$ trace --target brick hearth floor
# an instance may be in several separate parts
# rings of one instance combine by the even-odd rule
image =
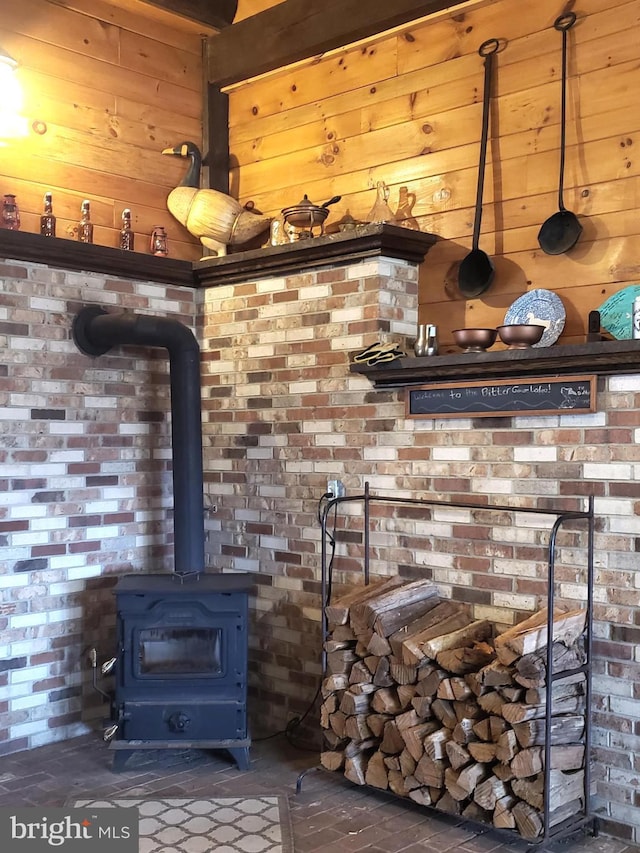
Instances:
[[[524,853],[541,849],[447,816],[434,813],[384,793],[353,785],[338,774],[315,769],[318,755],[292,747],[282,736],[254,743],[251,749],[251,770],[241,773],[225,754],[193,750],[139,751],[128,761],[124,770],[116,773],[110,768],[113,754],[97,735],[88,735],[72,740],[2,757],[0,764],[0,806],[62,805],[69,797],[106,796],[224,797],[257,794],[284,794],[289,800],[296,853],[352,853],[363,850],[379,853],[450,853]],[[640,848],[613,839],[581,835],[555,841],[544,849],[557,853],[640,853]],[[295,788],[299,774],[308,769],[298,795]]]

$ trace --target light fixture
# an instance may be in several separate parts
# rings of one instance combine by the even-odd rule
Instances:
[[[1,140],[13,139],[27,135],[27,127],[26,120],[21,114],[23,97],[19,79],[15,72],[18,67],[18,62],[0,46],[0,145],[4,144]]]
[[[18,64],[16,60],[12,57],[0,46],[0,65],[6,66],[12,70],[12,71],[16,69]]]

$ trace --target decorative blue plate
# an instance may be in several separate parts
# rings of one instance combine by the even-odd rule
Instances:
[[[605,329],[618,340],[630,339],[633,337],[632,330],[632,319],[633,303],[636,297],[640,296],[640,285],[631,285],[615,293],[610,297],[599,307],[601,328]]]
[[[505,315],[504,324],[530,324],[543,325],[545,330],[540,341],[532,346],[537,347],[546,347],[555,343],[564,329],[566,314],[563,303],[558,295],[554,292],[542,289],[535,289],[518,298],[508,309]]]

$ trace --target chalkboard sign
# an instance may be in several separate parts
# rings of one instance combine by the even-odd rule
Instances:
[[[406,416],[410,418],[508,416],[527,414],[560,414],[595,412],[596,376],[552,377],[432,384],[406,389]]]

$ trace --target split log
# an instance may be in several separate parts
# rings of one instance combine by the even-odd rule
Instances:
[[[413,776],[417,762],[406,748],[400,753],[399,760],[401,771],[405,777]]]
[[[522,657],[515,662],[514,666],[516,671],[515,680],[526,688],[532,688],[544,686],[546,682],[546,648]],[[554,673],[575,669],[586,662],[586,653],[582,639],[568,647],[562,643],[554,643],[552,647],[552,665]]]
[[[356,642],[356,638],[354,632],[348,624],[342,625],[329,625],[329,634],[333,640],[342,641],[351,641]]]
[[[325,607],[325,615],[329,624],[339,626],[346,625],[349,619],[351,605],[357,604],[404,583],[404,579],[397,576],[373,580],[366,586],[361,585],[353,587]]]
[[[390,769],[388,772],[388,786],[391,791],[398,796],[407,797],[410,789],[407,789],[406,780],[401,771],[399,770]]]
[[[451,739],[445,744],[446,754],[452,768],[455,770],[462,768],[471,762],[472,760],[471,756],[466,747]]]
[[[392,677],[397,684],[402,685],[415,684],[417,681],[417,666],[405,664],[392,655],[389,657],[390,665],[390,672]]]
[[[401,709],[404,711],[411,706],[412,700],[415,694],[415,685],[397,685],[397,691],[398,699]]]
[[[367,715],[363,714],[347,716],[344,725],[344,734],[352,740],[356,742],[365,740],[371,737],[371,731],[367,723]]]
[[[492,775],[477,786],[474,791],[473,799],[479,806],[487,811],[494,811],[497,800],[505,796],[508,792],[507,788],[504,782]]]
[[[390,673],[390,668],[389,659],[387,656],[378,658],[378,663],[374,672],[373,682],[376,686],[383,687],[390,687],[396,683]]]
[[[500,737],[508,727],[504,718],[493,715],[489,717],[489,724],[491,739],[492,740],[497,743]]]
[[[508,667],[496,660],[495,660],[475,672],[468,673],[465,677],[466,681],[473,693],[477,696],[484,694],[489,689],[504,685],[509,685],[514,683],[514,667]]]
[[[427,721],[418,725],[401,731],[407,749],[416,762],[420,760],[424,753],[424,748],[423,744],[424,738],[439,728],[439,723],[434,720]]]
[[[425,753],[433,759],[439,760],[446,758],[446,744],[451,738],[451,730],[444,728],[440,728],[424,738],[423,744]]]
[[[421,787],[415,788],[409,792],[409,798],[420,805],[427,806],[431,806],[434,804],[428,787]]]
[[[450,796],[457,801],[468,800],[468,792],[457,784],[459,773],[450,767],[445,770],[444,781],[445,787]]]
[[[327,672],[329,675],[340,674],[346,674],[350,672],[352,667],[358,660],[357,654],[351,649],[341,650],[332,652],[327,655]]]
[[[430,581],[423,579],[411,582],[404,578],[401,583],[380,592],[376,595],[350,605],[349,622],[356,633],[370,627],[382,636],[388,636],[407,623],[407,618],[402,615],[402,611],[428,600],[430,610],[434,607],[433,600],[438,601],[438,594],[437,587]],[[424,610],[414,615],[421,616]]]
[[[329,750],[333,750],[344,749],[348,743],[347,739],[343,737],[339,737],[331,728],[326,728],[323,733],[325,743]]]
[[[477,737],[473,731],[473,727],[475,723],[474,718],[462,718],[457,723],[453,731],[452,736],[455,741],[460,744],[466,744],[477,739]]]
[[[361,786],[365,784],[366,770],[368,762],[367,756],[363,753],[359,753],[351,757],[346,758],[345,763],[344,776],[350,781]]]
[[[462,647],[445,650],[438,653],[436,657],[437,663],[449,672],[459,675],[463,675],[468,673],[473,672],[486,665],[495,658],[495,651],[487,642],[475,643],[473,647]]]
[[[419,618],[409,621],[401,628],[388,637],[394,655],[399,658],[403,657],[402,650],[403,644],[407,639],[412,638],[424,631],[429,629],[453,615],[462,612],[469,613],[469,606],[448,600],[437,602],[435,607]]]
[[[504,782],[509,782],[514,778],[514,774],[509,764],[502,764],[501,762],[497,762],[492,765],[492,771],[495,776]]]
[[[458,787],[465,791],[467,796],[471,796],[473,792],[480,783],[486,779],[489,774],[489,770],[487,765],[480,763],[473,763],[461,770],[458,775],[457,780]]]
[[[481,808],[478,804],[473,801],[471,801],[462,812],[462,817],[478,822],[491,823],[491,813]]]
[[[466,683],[463,678],[454,676],[441,681],[436,694],[438,698],[453,700],[464,700],[473,695],[469,687]]]
[[[396,722],[392,719],[385,724],[383,738],[380,747],[381,752],[388,754],[400,754],[405,747],[405,742],[401,734],[398,729]]]
[[[450,633],[472,623],[472,619],[467,609],[460,606],[441,621],[436,618],[442,605],[440,604],[427,615],[433,617],[434,621],[432,625],[416,633],[410,635],[403,640],[401,655],[404,663],[418,663],[427,656],[422,650],[423,644],[445,633]]]
[[[550,722],[550,744],[563,744],[574,743],[580,740],[584,731],[584,717],[580,715],[566,715],[552,718]],[[544,743],[545,733],[545,720],[531,720],[521,723],[515,724],[513,728],[520,746],[524,748]]]
[[[391,714],[398,714],[402,709],[395,689],[391,688],[380,688],[373,696],[371,704],[372,709],[378,713]]]
[[[444,794],[439,798],[435,806],[436,809],[450,814],[459,815],[462,813],[463,805],[457,800],[453,798],[450,792],[445,790]]]
[[[444,774],[446,767],[446,762],[441,760],[435,760],[424,754],[417,763],[414,773],[415,778],[423,785],[430,787],[441,789],[444,783]]]
[[[355,682],[349,686],[349,692],[354,695],[369,694],[374,693],[378,689],[377,686],[372,683]]]
[[[557,770],[550,770],[549,787],[547,795],[550,803],[556,808],[580,797],[584,790],[584,771],[569,773]],[[514,795],[526,802],[537,810],[542,811],[544,807],[544,773],[540,773],[536,776],[528,779],[515,779],[510,783]]]
[[[411,599],[403,603],[401,599],[408,599],[410,594],[407,586],[398,590],[396,597],[398,604],[377,614],[372,626],[375,632],[386,638],[392,635],[408,623],[417,619],[434,609],[440,601],[436,587],[432,585],[428,590],[429,581],[416,581]],[[423,586],[419,589],[418,584]]]
[[[495,639],[495,646],[498,659],[505,664],[510,664],[518,658],[531,653],[547,646],[548,631],[546,610],[542,610],[523,622],[504,633]],[[558,641],[568,646],[575,642],[584,631],[586,619],[586,609],[579,609],[566,612],[556,611],[553,616],[552,642]]]
[[[390,655],[392,651],[389,641],[385,638],[374,632],[371,637],[367,646],[367,652],[372,655],[380,657]]]
[[[552,683],[552,694],[554,706],[556,701],[571,696],[584,696],[586,687],[586,677],[584,673],[578,672],[563,678],[558,679]],[[534,705],[539,704],[544,704],[546,700],[547,691],[545,687],[541,686],[540,687],[530,688],[526,690],[524,701],[528,704]]]
[[[349,676],[349,684],[373,683],[373,674],[368,668],[362,660],[358,660],[352,667]]]
[[[344,692],[341,699],[339,710],[348,716],[356,714],[366,714],[369,709],[371,698],[371,694],[362,693],[360,694],[355,694],[348,690]]]
[[[414,696],[411,701],[412,705],[419,717],[426,719],[432,717],[431,707],[433,700],[431,697],[419,696]]]
[[[476,642],[486,640],[491,636],[493,629],[491,623],[486,620],[478,620],[466,626],[445,634],[439,635],[419,644],[419,648],[423,656],[434,660],[438,653],[442,651],[466,645],[471,645]]]
[[[339,710],[329,715],[329,724],[334,733],[341,738],[345,738],[345,728],[347,717],[344,713]]]
[[[383,734],[386,723],[393,718],[390,714],[376,714],[368,714],[367,722],[373,736],[377,738],[381,738]]]
[[[544,747],[531,747],[520,751],[512,759],[510,765],[513,775],[517,778],[527,778],[535,775],[544,769]],[[580,744],[571,744],[567,745],[558,745],[551,748],[551,768],[559,770],[576,770],[582,768],[584,764],[584,746]]]
[[[495,690],[491,690],[477,697],[477,703],[487,714],[500,715],[505,702],[501,695]]]
[[[322,751],[320,755],[320,763],[326,770],[335,771],[342,769],[345,763],[345,756],[344,751]]]
[[[458,723],[458,719],[451,703],[445,700],[435,699],[431,706],[432,714],[447,728],[453,730]]]
[[[461,701],[457,700],[452,703],[453,709],[457,719],[459,721],[463,719],[475,719],[483,714],[476,701]]]
[[[497,800],[492,818],[492,822],[496,828],[503,829],[516,829],[516,822],[512,810],[518,801],[515,797],[508,794]]]
[[[388,789],[388,772],[384,762],[385,755],[380,751],[376,751],[370,756],[365,773],[365,784],[384,790]]]
[[[496,757],[497,744],[493,743],[488,743],[481,741],[475,741],[469,743],[467,746],[468,751],[477,762],[486,763],[493,761]]]
[[[519,833],[525,838],[536,838],[542,835],[544,827],[543,815],[527,803],[520,801],[513,807],[512,811]],[[577,799],[554,810],[549,816],[549,828],[579,813],[584,807],[584,799]]]
[[[341,673],[339,674],[329,675],[324,679],[322,687],[323,696],[326,698],[327,695],[335,691],[346,689],[349,685],[349,677],[345,674]]]
[[[505,720],[512,724],[530,720],[544,718],[546,711],[546,704],[536,705],[528,705],[520,703],[507,703],[502,707],[501,712]],[[584,697],[580,696],[567,696],[553,701],[552,708],[553,716],[561,714],[574,713],[584,710]]]
[[[496,745],[496,752],[495,756],[498,761],[509,764],[518,751],[518,742],[516,734],[512,729],[507,729],[500,737]]]

